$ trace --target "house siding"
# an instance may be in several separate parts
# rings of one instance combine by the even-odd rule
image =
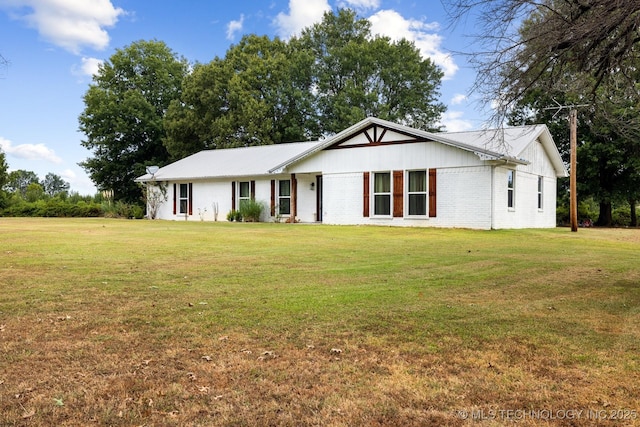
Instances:
[[[461,139],[459,143],[417,131],[412,140],[410,131],[392,132],[393,124],[386,131],[379,127],[366,130],[345,130],[344,135],[319,146],[311,144],[237,149],[242,151],[222,150],[219,157],[213,151],[187,158],[161,169],[156,180],[166,171],[167,199],[159,208],[157,217],[170,220],[214,221],[214,205],[218,208],[217,221],[226,221],[228,212],[238,205],[238,182],[249,181],[252,197],[264,206],[261,221],[271,221],[275,219],[270,207],[277,202],[275,191],[277,180],[293,179],[291,201],[296,220],[308,223],[317,221],[318,175],[322,180],[322,221],[327,224],[353,224],[488,229],[494,228],[555,227],[557,177],[566,173],[547,133],[538,133],[540,140],[523,139],[517,135],[513,137],[518,158],[526,160],[527,164],[481,150],[479,154],[469,147],[484,147],[480,142],[488,136],[483,133],[452,134],[452,138]],[[427,212],[420,216],[409,216],[407,188],[409,181],[408,171],[427,171]],[[389,216],[374,215],[374,201],[373,184],[377,173],[389,173],[391,190],[378,193],[378,199],[390,196]],[[172,201],[181,184],[189,184],[189,214],[175,214]],[[513,169],[515,176],[515,207],[507,207],[507,173]],[[538,179],[543,181],[543,207],[538,207]],[[423,195],[422,190],[416,190],[411,199],[414,203]],[[235,163],[239,169],[237,177],[233,172]],[[193,171],[187,167],[192,163],[198,167]]]
[[[531,162],[527,165],[521,165],[514,169],[516,173],[515,186],[515,205],[513,209],[507,208],[507,172],[510,168],[496,167],[494,174],[494,219],[493,228],[550,228],[556,226],[556,209],[557,179],[555,171],[541,143],[536,140],[523,151],[522,156]],[[543,209],[538,209],[537,199],[538,195],[538,179],[541,175],[543,182]]]

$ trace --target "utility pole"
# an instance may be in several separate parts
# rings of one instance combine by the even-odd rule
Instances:
[[[577,111],[574,107],[569,113],[570,129],[570,216],[571,232],[578,232],[578,220],[577,197],[577,138]]]
[[[564,106],[559,103],[554,99],[558,107],[553,107],[545,108],[545,110],[557,110],[553,117],[555,117],[562,109],[569,109],[570,135],[570,223],[572,232],[578,232],[578,214],[577,191],[577,108],[582,107],[588,107],[589,104],[572,105]]]

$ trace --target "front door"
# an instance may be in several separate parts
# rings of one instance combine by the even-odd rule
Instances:
[[[322,181],[322,175],[317,175],[316,178],[316,213],[317,211],[316,217],[316,221],[321,222],[322,222],[322,194],[323,190]]]

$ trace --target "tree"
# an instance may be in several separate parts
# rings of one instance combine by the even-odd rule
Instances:
[[[25,200],[28,202],[35,202],[44,198],[45,193],[43,188],[41,184],[37,182],[31,182],[27,187],[25,193]]]
[[[8,181],[9,176],[8,175],[8,165],[6,161],[6,157],[3,151],[0,148],[0,209],[5,207],[6,201],[6,196],[5,187]]]
[[[0,191],[2,191],[7,183],[8,181],[8,165],[6,161],[6,157],[4,152],[0,149]]]
[[[68,192],[70,188],[70,184],[64,180],[60,176],[53,173],[49,173],[45,176],[44,180],[40,183],[44,191],[44,193],[51,197],[55,196],[59,194]]]
[[[611,124],[622,120],[621,115],[627,115],[626,108],[620,108],[622,102],[616,99],[620,94],[607,90],[608,86],[601,86],[598,90],[597,103],[581,110],[579,116],[578,170],[577,171],[578,193],[582,198],[591,197],[599,204],[599,213],[596,225],[608,226],[612,224],[612,204],[628,201],[632,209],[640,194],[640,144],[637,139],[628,137],[622,129]],[[511,113],[510,124],[547,123],[565,162],[569,162],[569,132],[565,115],[551,109],[559,104],[570,105],[576,102],[575,94],[563,92],[547,92],[539,87],[528,91]],[[561,187],[560,195],[566,192],[566,188]]]
[[[145,165],[165,165],[170,157],[162,142],[166,135],[163,118],[171,101],[179,98],[181,83],[187,71],[187,61],[180,58],[161,41],[137,41],[123,49],[119,49],[100,68],[84,97],[85,109],[79,118],[80,128],[87,138],[81,144],[93,152],[93,156],[80,163],[100,190],[113,190],[115,199],[132,203],[140,202],[142,191],[133,180],[145,172]]]
[[[252,35],[244,37],[239,44],[231,47],[223,58],[216,58],[208,64],[198,64],[185,79],[181,97],[171,103],[165,119],[167,134],[165,145],[174,160],[201,150],[308,140],[339,132],[370,115],[428,130],[434,129],[445,107],[437,101],[438,91],[443,73],[428,59],[423,59],[415,46],[406,40],[395,42],[371,34],[369,21],[357,18],[354,11],[342,10],[338,14],[326,13],[321,23],[304,30],[301,36],[287,41]]]
[[[479,47],[470,54],[470,59],[477,69],[477,77],[473,90],[481,93],[486,104],[498,105],[494,119],[502,120],[514,105],[530,88],[543,79],[550,88],[560,90],[572,90],[586,97],[595,97],[599,87],[614,84],[613,80],[623,77],[630,83],[635,80],[624,72],[633,68],[630,64],[637,64],[640,57],[640,36],[637,23],[640,18],[640,1],[591,0],[446,0],[455,21],[472,13],[478,16],[480,31],[477,35]],[[564,78],[567,74],[575,75],[570,81]]]
[[[28,171],[20,169],[15,171],[10,172],[8,176],[8,181],[6,187],[9,192],[18,194],[25,199],[28,186],[34,183],[39,183],[38,176],[32,171]]]
[[[248,35],[228,50],[224,58],[216,58],[208,64],[197,64],[192,73],[185,78],[181,97],[171,103],[165,119],[167,134],[165,145],[174,160],[204,149],[226,148],[250,145],[262,145],[305,140],[318,137],[312,106],[311,79],[311,60],[305,53],[276,38],[272,40],[265,36]]]
[[[313,52],[314,89],[317,94],[317,106],[322,134],[334,134],[370,115],[427,130],[434,130],[441,115],[445,110],[445,106],[437,102],[439,86],[444,73],[429,59],[423,59],[414,44],[404,39],[393,43],[389,38],[371,35],[369,20],[357,18],[355,12],[343,8],[336,13],[326,12],[322,21],[303,31],[300,37],[291,42]]]

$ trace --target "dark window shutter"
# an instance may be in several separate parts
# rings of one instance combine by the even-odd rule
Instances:
[[[177,211],[177,184],[174,183],[173,186],[173,214],[175,215]]]
[[[233,181],[231,183],[232,196],[231,201],[231,210],[236,210],[236,183],[237,182]]]
[[[369,197],[370,187],[370,172],[364,172],[363,175],[363,217],[369,217],[370,195]]]
[[[188,215],[192,215],[193,213],[193,185],[194,184],[190,183],[188,185]]]
[[[251,180],[250,183],[250,196],[251,200],[255,200],[255,189],[256,187],[255,180]]]
[[[436,169],[429,169],[429,217],[436,217]]]
[[[403,194],[404,190],[403,181],[403,171],[393,171],[393,217],[403,217]]]
[[[275,180],[271,180],[271,190],[270,209],[270,214],[271,216],[275,216]]]
[[[295,174],[291,174],[291,216],[293,219],[292,223],[295,223],[295,219],[297,215],[297,180]]]

